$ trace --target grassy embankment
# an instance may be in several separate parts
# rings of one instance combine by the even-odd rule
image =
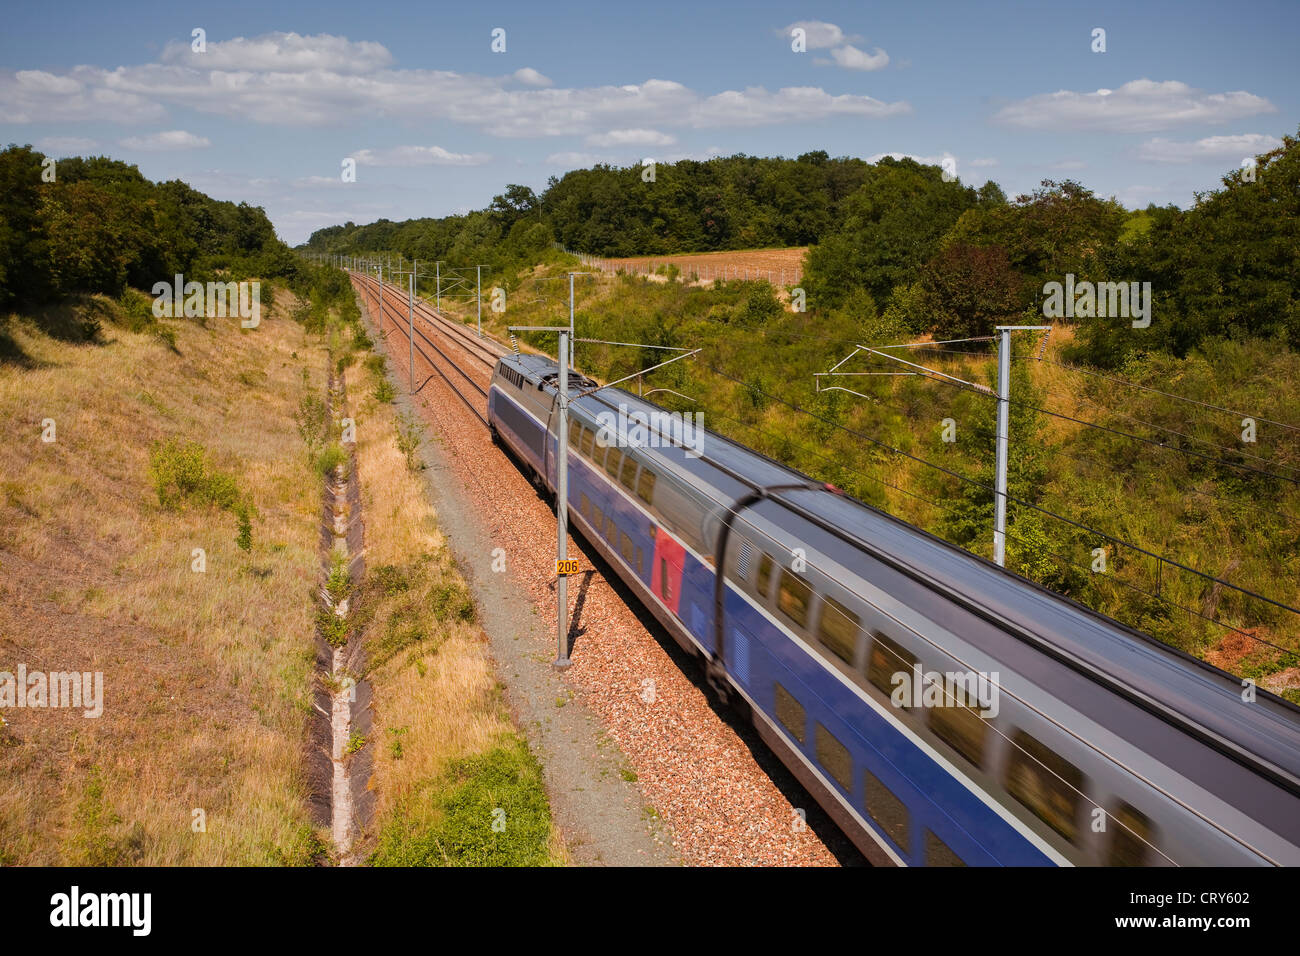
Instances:
[[[326,836],[308,823],[302,756],[310,699],[322,473],[339,457],[336,444],[302,440],[322,430],[325,354],[346,366],[365,344],[332,309],[308,308],[281,291],[282,312],[270,311],[256,330],[240,330],[237,319],[154,322],[137,297],[82,299],[31,319],[8,316],[1,337],[0,412],[11,422],[0,458],[0,670],[103,672],[103,715],[85,719],[77,709],[4,709],[0,730],[0,864],[166,865],[305,864],[329,862]],[[471,603],[398,441],[393,410],[372,371],[353,370],[371,396],[355,397],[373,570],[359,600],[377,699],[375,784],[380,793],[376,862],[539,863],[562,859],[535,761],[505,715]],[[54,442],[40,440],[46,419],[54,420]],[[505,810],[504,830],[492,830],[496,808]]]
[[[987,557],[991,555],[992,494],[888,449],[894,448],[991,486],[996,402],[985,395],[917,376],[840,380],[869,399],[838,392],[815,394],[812,373],[827,370],[860,343],[889,344],[907,340],[882,320],[838,312],[817,316],[783,310],[765,283],[726,282],[709,288],[627,277],[577,283],[579,336],[705,349],[701,356],[648,376],[646,387],[671,387],[698,400],[688,404],[661,392],[655,398],[676,409],[704,411],[706,425]],[[1300,484],[1250,472],[1249,466],[1300,478],[1300,435],[1259,421],[1256,443],[1241,442],[1241,418],[1037,362],[1037,343],[1024,338],[1016,357],[1012,422],[1010,494],[1026,502],[1294,606],[1300,602]],[[1300,623],[1293,615],[1159,562],[1014,502],[1009,507],[1008,567],[1226,669],[1300,701]],[[1182,360],[1158,355],[1129,365],[1120,378],[1289,423],[1300,404],[1300,356],[1266,342],[1216,343]],[[484,326],[504,339],[506,325],[550,324],[567,317],[567,281],[553,281],[567,266],[563,262],[523,272],[508,284],[507,313],[484,312]],[[579,344],[579,368],[607,382],[664,360],[664,352]],[[917,353],[912,358],[972,383],[995,384],[995,362],[986,350],[977,354]],[[1186,449],[1178,452],[1046,415],[1031,405]],[[1053,334],[1045,358],[1067,361],[1071,330],[1064,326]],[[1094,548],[1106,548],[1107,573],[1093,573]],[[885,363],[858,358],[854,370],[889,370]],[[1232,624],[1245,635],[1218,626],[1171,604]],[[801,406],[828,420],[820,421],[767,396]],[[944,441],[944,419],[955,422],[955,441]],[[540,337],[532,345],[553,353],[554,343]]]
[[[139,296],[119,302],[97,297],[57,306],[36,321],[7,317],[0,377],[0,416],[8,423],[0,448],[0,670],[101,671],[104,684],[103,716],[85,719],[79,710],[5,709],[0,734],[0,862],[20,864],[179,865],[309,863],[323,846],[308,821],[301,768],[303,729],[310,712],[312,613],[320,500],[292,418],[306,379],[323,390],[323,361],[299,325],[266,308],[259,328],[243,331],[237,318],[156,322]],[[42,441],[45,420],[54,420],[54,441]]]
[[[506,712],[473,601],[440,531],[420,478],[419,433],[408,419],[398,417],[381,357],[373,356],[347,372],[355,417],[367,542],[367,579],[358,588],[354,626],[362,628],[376,711],[370,745],[376,748],[372,784],[378,792],[372,865],[543,865],[565,862],[565,851],[553,827],[538,763]]]

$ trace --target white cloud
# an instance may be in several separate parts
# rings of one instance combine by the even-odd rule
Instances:
[[[205,148],[211,146],[211,140],[184,130],[171,130],[119,139],[119,145],[128,149],[147,151],[169,151]]]
[[[1266,99],[1244,91],[1210,94],[1177,81],[1161,82],[1141,79],[1127,83],[1115,90],[1100,89],[1091,93],[1067,91],[1036,95],[1003,107],[993,118],[1007,125],[1036,129],[1088,130],[1110,132],[1148,132],[1188,123],[1221,123],[1247,116],[1276,111],[1276,107]]]
[[[324,34],[304,36],[296,33],[277,32],[250,38],[243,37],[207,43],[205,53],[193,52],[190,41],[174,41],[165,46],[160,58],[161,62],[207,71],[300,73],[319,71],[340,74],[365,74],[389,66],[393,60],[390,52],[380,43],[368,41],[352,42],[343,37]]]
[[[887,53],[877,46],[873,54],[869,54],[851,45],[846,45],[831,50],[831,56],[835,63],[844,68],[868,71],[881,69],[888,65],[890,59]]]
[[[977,158],[969,161],[965,164],[973,168],[985,168],[994,167],[999,165],[999,160],[995,158]]]
[[[911,106],[905,102],[886,103],[864,95],[832,95],[817,87],[788,87],[771,93],[762,87],[751,87],[742,92],[729,91],[709,97],[690,110],[690,125],[701,127],[769,125],[824,118],[855,116],[866,118],[884,118],[911,113]]]
[[[858,38],[846,36],[838,25],[822,21],[796,21],[777,33],[784,38],[791,39],[792,31],[796,28],[802,28],[805,32],[807,49],[826,49],[842,45]]]
[[[532,87],[548,87],[553,85],[551,80],[547,77],[534,69],[525,67],[515,71],[513,78],[519,82]]]
[[[650,129],[618,129],[586,136],[586,145],[601,147],[615,147],[633,145],[667,146],[677,142],[674,136]]]
[[[87,154],[91,151],[97,149],[99,145],[97,141],[88,138],[71,136],[52,136],[40,139],[35,143],[36,147],[46,153],[59,153],[64,155]]]
[[[134,93],[111,88],[106,82],[107,71],[92,67],[80,66],[66,74],[58,75],[42,71],[0,71],[0,121],[13,123],[106,121],[126,124],[156,122],[165,118],[166,112],[162,105]]]
[[[805,32],[805,45],[807,50],[829,49],[831,59],[819,58],[814,60],[814,65],[828,65],[835,64],[848,69],[869,71],[884,68],[890,61],[888,54],[878,46],[871,55],[853,45],[854,41],[860,41],[861,37],[854,35],[846,35],[838,25],[822,21],[798,21],[777,32],[779,36],[790,40],[794,28],[802,28]]]
[[[831,118],[881,119],[911,111],[907,101],[884,102],[865,95],[829,93],[819,87],[789,87],[772,91],[760,86],[712,93],[695,90],[675,81],[652,78],[638,84],[554,88],[546,77],[529,67],[497,77],[438,70],[390,68],[391,56],[381,45],[335,37],[277,33],[259,37],[209,42],[206,54],[193,53],[187,43],[172,43],[158,62],[111,68],[80,66],[66,72],[0,71],[0,123],[104,121],[137,124],[160,124],[174,108],[283,127],[342,126],[360,120],[459,124],[499,137],[616,136],[618,131],[648,131],[666,138],[672,128],[724,128],[814,122]]]
[[[590,167],[600,163],[613,163],[612,157],[597,154],[571,151],[554,153],[547,156],[544,161],[546,165],[560,166],[572,169]]]
[[[1177,142],[1161,138],[1154,138],[1143,143],[1138,152],[1138,158],[1146,161],[1164,163],[1188,163],[1197,161],[1234,162],[1282,147],[1282,140],[1267,134],[1241,134],[1239,135],[1213,136],[1190,142]]]
[[[439,146],[406,145],[391,148],[374,150],[362,149],[352,154],[358,164],[379,167],[411,167],[441,165],[470,166],[485,164],[491,160],[491,155],[484,154],[453,153]]]

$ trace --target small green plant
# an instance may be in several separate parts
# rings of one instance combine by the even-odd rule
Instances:
[[[342,647],[347,643],[349,631],[349,625],[346,617],[335,613],[331,608],[322,607],[317,610],[317,624],[322,636],[331,647]]]
[[[349,455],[339,442],[331,442],[322,449],[316,458],[316,464],[317,470],[322,477],[330,476],[335,473],[336,469],[340,469],[339,478],[346,478]]]
[[[335,552],[332,558],[331,569],[327,577],[326,590],[332,600],[336,606],[351,593],[351,582],[346,559],[341,553]]]
[[[408,727],[400,727],[398,728],[388,728],[387,732],[390,738],[389,747],[389,751],[392,759],[399,760],[403,758],[404,754],[401,737],[408,732]]]
[[[423,467],[417,452],[422,440],[417,422],[409,415],[404,413],[398,419],[396,424],[398,449],[402,452],[411,471],[418,471]]]
[[[240,502],[236,507],[235,512],[238,530],[236,541],[238,547],[245,552],[250,552],[252,547],[252,523],[251,506],[245,502]]]
[[[395,389],[390,381],[386,378],[381,378],[376,383],[373,390],[373,395],[376,400],[384,405],[392,402],[396,395]]]
[[[321,398],[313,394],[307,394],[300,400],[295,419],[299,433],[305,444],[313,451],[325,442],[328,413],[325,403]],[[304,382],[308,382],[308,372],[304,368],[303,373]]]
[[[350,734],[348,741],[344,749],[345,756],[350,756],[361,750],[366,745],[366,737],[358,732],[354,730]]]

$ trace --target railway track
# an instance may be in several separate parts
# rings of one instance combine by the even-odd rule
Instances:
[[[826,865],[862,861],[856,850],[747,726],[741,726],[714,710],[704,689],[704,675],[679,659],[671,637],[655,638],[614,579],[611,583],[599,565],[599,557],[579,538],[573,539],[574,555],[593,569],[583,578],[573,610],[573,636],[583,647],[567,677],[635,770],[648,808],[671,828],[674,845],[691,864],[736,865]],[[486,392],[498,357],[513,351],[495,339],[483,337],[421,300],[414,301],[414,329],[407,323],[407,289],[385,284],[382,291],[384,321],[378,331],[389,338],[396,371],[408,360],[400,339],[414,336],[418,404],[435,420],[453,469],[488,523],[489,538],[507,549],[522,587],[540,611],[553,609],[554,527],[550,506],[490,440],[485,422]],[[381,293],[378,279],[353,272],[353,283],[374,320]],[[655,704],[648,705],[644,697],[647,681],[655,687]],[[456,393],[457,401],[442,397],[443,386]],[[470,410],[472,418],[458,412],[458,402]]]
[[[413,335],[418,340],[413,349],[462,401],[484,427],[488,426],[486,415],[487,389],[431,337],[430,332],[441,335],[448,349],[459,351],[490,373],[505,348],[493,340],[481,340],[469,333],[459,324],[443,316],[425,302],[417,299],[412,310],[416,321],[408,326],[407,319],[408,297],[404,292],[385,283],[381,291],[377,278],[354,273],[353,278],[367,298],[370,305],[377,308],[382,294],[384,320],[392,320],[392,330],[405,335]],[[477,398],[467,394],[463,387],[458,387],[448,372],[455,375],[472,389]],[[442,357],[444,365],[440,365],[423,347],[427,346]]]

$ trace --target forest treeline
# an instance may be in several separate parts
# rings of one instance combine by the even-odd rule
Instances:
[[[1132,211],[1074,181],[1043,181],[1039,188],[1010,200],[994,181],[971,187],[931,165],[887,157],[874,164],[815,151],[792,159],[739,156],[658,165],[648,183],[641,167],[598,166],[551,178],[543,193],[512,183],[484,209],[457,216],[334,226],[314,232],[306,249],[339,253],[395,252],[426,261],[487,264],[500,278],[554,255],[551,245],[608,257],[810,244],[803,283],[812,315],[845,312],[854,317],[865,337],[883,341],[929,333],[943,339],[989,334],[996,323],[1041,318],[1045,284],[1073,276],[1081,282],[1150,283],[1152,323],[1135,329],[1128,316],[1074,316],[1079,332],[1074,359],[1115,369],[1134,353],[1160,351],[1181,357],[1207,339],[1261,337],[1300,347],[1300,311],[1296,291],[1300,265],[1300,140],[1287,136],[1282,146],[1223,176],[1221,188],[1201,193],[1187,211],[1171,205]]]
[[[203,283],[214,279],[280,281],[311,301],[318,312],[329,304],[352,302],[347,280],[339,271],[313,267],[276,236],[273,225],[260,207],[215,200],[181,181],[151,182],[133,165],[105,157],[70,157],[51,162],[32,147],[11,145],[0,153],[0,308],[30,311],[39,318],[41,305],[76,295],[98,293],[118,298],[133,289],[149,292],[157,282],[171,283],[177,274]],[[263,291],[262,303],[270,304],[274,295],[270,287]]]

